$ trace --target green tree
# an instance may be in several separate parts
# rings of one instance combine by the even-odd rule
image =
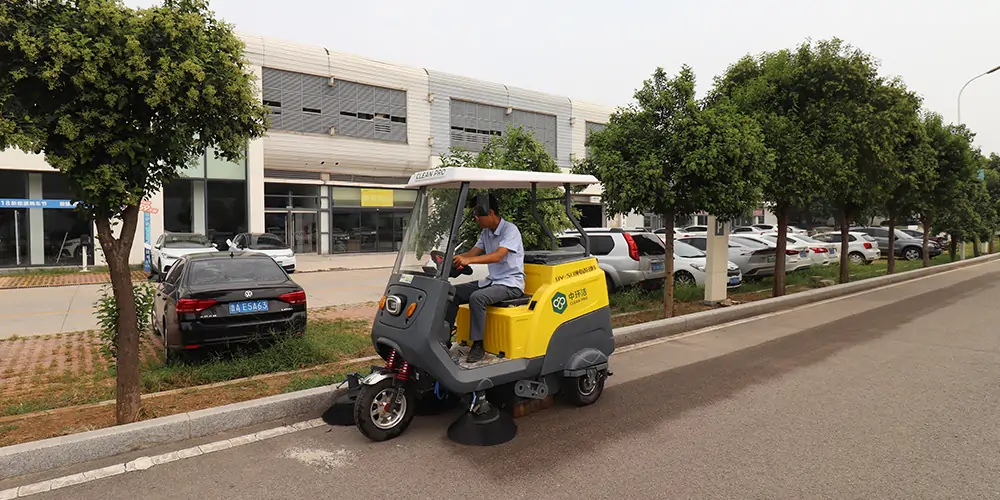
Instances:
[[[252,75],[244,61],[244,47],[229,25],[215,19],[205,0],[165,0],[162,6],[134,10],[115,0],[16,0],[0,3],[0,150],[12,147],[44,155],[47,162],[65,175],[79,207],[93,219],[109,268],[118,309],[116,416],[119,423],[136,421],[141,409],[139,394],[139,330],[128,261],[136,229],[140,203],[178,175],[178,171],[211,146],[226,160],[239,159],[245,152],[248,140],[266,132],[266,110],[256,94]]]
[[[542,144],[521,127],[508,126],[504,134],[495,138],[477,154],[461,150],[454,150],[443,156],[441,167],[461,167],[557,173],[562,172]],[[498,190],[493,193],[498,199],[503,217],[516,225],[521,231],[524,245],[527,250],[551,249],[552,241],[531,214],[531,189],[518,189],[514,190]],[[455,189],[434,189],[429,191],[432,201],[426,228],[418,238],[420,254],[439,245],[441,237],[450,231],[454,215],[453,210],[459,194]],[[547,227],[556,233],[571,227],[563,202],[553,199],[561,199],[564,190],[557,188],[538,188],[536,195],[539,200],[537,210]],[[459,247],[471,248],[477,241],[481,230],[470,215],[475,196],[481,191],[473,189],[469,192],[469,202],[459,236]]]
[[[695,77],[691,68],[685,65],[676,77],[670,77],[659,67],[635,94],[635,101],[613,113],[606,128],[591,135],[586,142],[592,154],[581,166],[581,171],[595,175],[602,183],[607,210],[616,215],[636,212],[661,214],[666,224],[666,234],[672,234],[675,217],[704,210],[723,220],[731,220],[744,214],[759,204],[766,171],[772,167],[774,158],[765,145],[760,127],[752,118],[740,113],[727,101],[709,106],[695,99]],[[664,315],[671,316],[673,303],[673,238],[667,237],[665,248]]]
[[[892,128],[890,133],[896,135],[889,138],[889,142],[894,143],[892,153],[886,160],[885,168],[881,169],[880,182],[882,197],[880,206],[889,221],[888,233],[889,237],[888,274],[895,273],[895,233],[897,221],[901,218],[908,220],[923,211],[927,204],[929,190],[934,184],[934,153],[928,141],[920,116],[921,99],[899,84],[882,88]],[[928,254],[928,241],[924,239],[921,254]]]
[[[953,255],[957,244],[964,242],[964,238],[975,231],[969,231],[969,223],[975,215],[969,194],[970,184],[976,175],[977,163],[971,147],[973,135],[966,127],[945,124],[942,117],[935,113],[925,113],[922,119],[928,142],[934,153],[932,164],[934,170],[933,185],[928,189],[926,203],[920,215],[926,241],[932,228],[937,232],[947,232],[952,235],[952,251]],[[929,255],[924,251],[924,266],[930,266]],[[960,242],[957,238],[963,238]]]

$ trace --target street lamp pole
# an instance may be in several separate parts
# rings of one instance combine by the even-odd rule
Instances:
[[[997,66],[989,70],[972,78],[965,83],[960,90],[957,101],[957,119],[958,125],[962,125],[961,116],[961,97],[966,87],[974,81],[982,77],[993,73],[1000,70],[1000,66]],[[966,259],[965,241],[962,241],[961,256],[962,260]]]

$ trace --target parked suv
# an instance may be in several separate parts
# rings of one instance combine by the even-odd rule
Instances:
[[[870,264],[881,257],[881,253],[877,242],[874,237],[862,232],[848,232],[848,257],[851,263],[857,265],[866,264]],[[830,232],[813,235],[813,238],[822,242],[842,244],[841,233],[839,232]]]
[[[584,230],[589,237],[591,254],[597,258],[600,267],[605,273],[609,292],[635,285],[656,283],[665,277],[665,247],[659,237],[651,232],[639,229],[601,228],[589,228]],[[572,230],[559,235],[560,247],[564,249],[582,245],[578,231]]]
[[[908,260],[918,260],[922,258],[922,239],[919,240],[897,228],[895,232],[894,252],[896,256]],[[887,255],[890,250],[889,245],[889,231],[887,227],[860,227],[854,228],[850,231],[866,233],[877,241],[881,254]],[[942,253],[942,249],[936,245],[929,245],[928,252],[932,258]]]

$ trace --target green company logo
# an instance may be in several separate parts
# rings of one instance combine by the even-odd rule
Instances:
[[[566,296],[561,292],[557,292],[551,300],[553,311],[561,315],[566,309],[568,305],[568,300]]]

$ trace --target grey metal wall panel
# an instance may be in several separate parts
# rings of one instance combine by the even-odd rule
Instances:
[[[316,134],[328,134],[331,127],[335,128],[335,135],[341,136],[399,142],[406,142],[406,91],[392,89],[337,79],[331,89],[330,78],[264,67],[262,71],[262,94],[265,101],[272,101],[281,105],[272,107],[272,113],[280,112],[280,119],[272,119],[272,129],[285,131]],[[383,118],[376,128],[376,114]]]

